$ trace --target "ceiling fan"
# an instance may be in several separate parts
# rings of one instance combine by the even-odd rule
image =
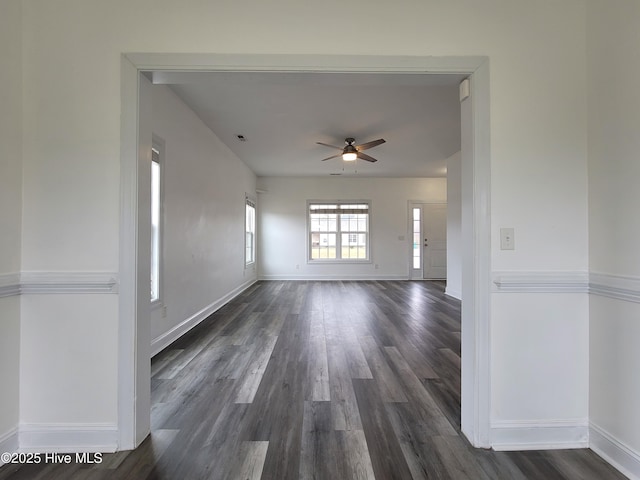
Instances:
[[[383,138],[364,143],[359,145],[355,145],[355,139],[350,137],[345,139],[345,147],[340,147],[320,142],[316,142],[317,144],[337,149],[342,151],[342,153],[336,154],[321,160],[324,161],[335,158],[340,157],[345,161],[353,161],[359,159],[374,163],[378,160],[362,152],[363,150],[369,149],[386,142]]]

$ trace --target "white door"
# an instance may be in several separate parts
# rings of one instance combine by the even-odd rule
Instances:
[[[413,203],[410,208],[411,252],[410,262],[412,279],[446,279],[446,204]]]

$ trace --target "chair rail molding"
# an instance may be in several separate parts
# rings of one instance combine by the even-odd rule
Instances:
[[[590,272],[589,279],[589,289],[590,293],[597,295],[630,302],[640,303],[640,277],[610,274],[598,272]]]
[[[118,293],[118,272],[93,272],[71,271],[60,272],[50,271],[33,271],[27,272],[4,274],[0,275],[0,298],[14,295],[37,294],[113,294]]]
[[[16,295],[20,294],[20,273],[6,273],[4,274],[0,274],[0,298]]]
[[[589,293],[589,273],[585,271],[518,271],[516,272],[501,271],[492,273],[492,281],[494,285],[493,292],[540,293]]]

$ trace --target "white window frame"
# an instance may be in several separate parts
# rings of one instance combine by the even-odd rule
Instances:
[[[306,210],[307,264],[361,264],[372,263],[371,250],[372,206],[370,200],[307,200]],[[367,229],[365,233],[365,244],[366,258],[361,259],[353,258],[340,258],[342,250],[342,233],[354,234],[356,232],[342,232],[341,229],[340,215],[338,215],[336,226],[336,258],[326,259],[312,259],[312,252],[313,244],[311,225],[311,205],[337,205],[339,210],[340,205],[354,205],[356,204],[367,205]]]
[[[244,243],[245,261],[245,268],[250,268],[256,265],[257,257],[257,203],[256,198],[246,194],[245,199]],[[250,232],[247,227],[247,207],[253,207],[253,232]],[[247,240],[250,233],[252,236],[252,258],[248,258],[247,251],[249,246]]]
[[[165,201],[164,196],[165,162],[165,143],[163,139],[154,134],[152,144],[152,163],[158,163],[160,173],[159,186],[159,202],[157,242],[158,266],[158,284],[157,288],[158,292],[157,298],[151,300],[151,305],[152,309],[163,307],[164,291],[164,221],[164,205]],[[153,242],[153,227],[151,233],[151,239]],[[151,265],[153,269],[153,258]]]

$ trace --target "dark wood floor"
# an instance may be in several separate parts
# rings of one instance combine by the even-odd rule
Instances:
[[[101,465],[40,466],[4,466],[0,471],[0,480],[35,479],[330,479],[452,479],[456,480],[581,479],[625,479],[590,450],[534,452],[496,452],[472,448],[460,433],[460,303],[443,295],[443,284],[435,282],[262,282],[255,285],[153,359],[152,364],[152,435],[135,451],[105,455]]]

